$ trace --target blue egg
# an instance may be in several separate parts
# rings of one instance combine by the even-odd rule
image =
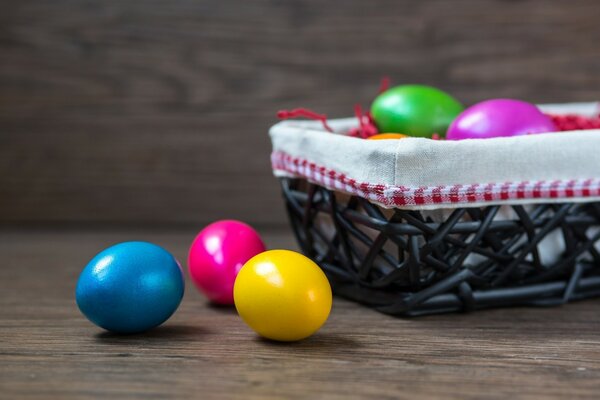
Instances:
[[[83,270],[79,278],[76,289],[76,302],[82,313],[95,324],[107,330],[119,333],[139,333],[160,325],[170,317],[178,307],[184,294],[184,274],[177,260],[168,252],[159,246],[145,242],[125,242],[110,247],[96,255]]]

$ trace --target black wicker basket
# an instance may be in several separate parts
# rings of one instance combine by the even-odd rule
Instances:
[[[442,220],[435,220],[429,212],[382,208],[361,197],[342,194],[308,182],[304,179],[280,178],[292,227],[303,252],[318,263],[327,274],[336,293],[389,314],[411,316],[445,312],[468,311],[490,307],[523,305],[534,306],[551,306],[600,295],[600,254],[595,246],[600,237],[600,202],[492,206],[450,209]],[[545,249],[552,248],[556,242],[554,257],[548,258]]]

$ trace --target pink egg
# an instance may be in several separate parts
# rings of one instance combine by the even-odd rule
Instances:
[[[516,136],[557,131],[557,129],[553,122],[534,105],[520,100],[504,99],[493,99],[478,103],[464,110],[451,124],[446,133],[446,139],[451,140]]]
[[[254,256],[266,250],[264,243],[256,231],[251,227],[243,222],[232,220],[222,220],[209,225],[200,232],[194,240],[189,250],[188,265],[191,277],[196,286],[212,301],[219,304],[233,304],[233,286],[238,272],[247,261]]]

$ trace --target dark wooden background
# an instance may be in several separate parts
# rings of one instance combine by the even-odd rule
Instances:
[[[513,97],[539,102],[600,100],[600,2],[596,0],[547,1],[453,0],[412,1],[318,0],[307,1],[227,0],[112,0],[0,1],[0,224],[48,224],[127,225],[198,224],[224,217],[240,218],[262,226],[280,226],[286,223],[277,184],[270,174],[268,130],[277,109],[304,106],[335,116],[350,116],[354,102],[368,103],[376,91],[381,75],[389,75],[397,82],[419,82],[439,86],[468,103],[491,97]]]

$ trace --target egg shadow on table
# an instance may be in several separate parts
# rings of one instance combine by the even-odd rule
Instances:
[[[98,343],[109,344],[129,344],[140,341],[163,341],[191,340],[212,333],[207,329],[202,327],[183,325],[163,325],[141,333],[124,334],[107,331],[100,332],[94,336]]]
[[[225,304],[221,304],[209,301],[206,301],[206,306],[210,309],[220,313],[227,314],[232,314],[236,315],[238,314],[236,309],[234,305],[232,303],[231,305]]]
[[[302,340],[289,342],[272,340],[260,336],[256,336],[255,341],[263,345],[274,347],[280,347],[289,349],[293,349],[315,351],[327,350],[346,349],[357,349],[363,346],[359,342],[345,335],[324,332],[322,333],[317,333],[310,337]]]

